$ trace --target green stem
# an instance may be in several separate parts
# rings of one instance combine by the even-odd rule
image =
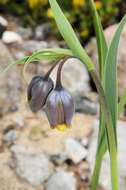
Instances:
[[[97,152],[102,152],[100,151],[104,149],[103,155],[102,156],[98,154],[97,154],[95,163],[93,175],[91,181],[91,190],[96,190],[98,185],[98,176],[100,176],[101,164],[103,156],[107,149],[106,147],[106,143],[104,141],[105,129],[101,132],[103,133],[100,133],[99,141],[98,144],[101,145],[97,147]],[[123,111],[124,107],[124,106],[126,102],[126,88],[124,92],[124,93],[118,105],[118,118]],[[99,162],[99,166],[98,164]]]
[[[105,128],[106,126],[106,131],[108,139],[108,148],[110,153],[111,169],[111,176],[112,186],[112,190],[119,190],[118,179],[118,174],[117,157],[117,149],[116,140],[114,135],[113,122],[112,124],[111,114],[109,110],[108,103],[107,103],[103,88],[102,87],[101,83],[95,70],[91,70],[93,71],[90,71],[92,77],[94,81],[98,91],[100,99],[101,107],[104,114],[106,123]],[[98,167],[96,164],[96,168]],[[99,170],[96,171],[99,172]]]
[[[105,84],[104,79],[104,67],[107,53],[108,49],[105,37],[103,31],[102,25],[97,11],[94,2],[94,0],[89,0],[89,3],[92,15],[93,22],[95,30],[96,37],[97,43],[99,63],[99,75],[103,85]],[[106,137],[105,122],[104,114],[102,111],[101,104],[100,106],[100,114],[99,131],[98,139],[97,154],[96,159],[95,166],[92,178],[91,183],[92,190],[96,190],[98,185],[98,180],[100,173],[101,168],[101,164],[103,156],[105,153],[107,149]],[[103,151],[102,156],[98,153],[102,151],[102,153]]]
[[[111,157],[111,169],[112,183],[112,189],[115,190],[119,190],[119,184],[118,181],[119,183],[118,170],[118,164],[117,157],[117,153],[114,153],[114,151]]]
[[[99,178],[101,169],[102,161],[104,154],[106,150],[106,144],[103,140],[100,145],[100,147],[98,143],[98,146],[96,156],[95,162],[95,166],[93,172],[91,180],[91,190],[97,190]]]
[[[103,156],[99,154],[96,156],[94,171],[93,169],[93,173],[91,181],[91,185],[90,190],[97,190],[99,177],[100,176],[100,172],[102,163],[102,160]]]

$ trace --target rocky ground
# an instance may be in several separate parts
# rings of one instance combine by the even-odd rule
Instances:
[[[45,115],[42,111],[37,114],[33,114],[28,107],[26,94],[27,84],[22,75],[22,66],[16,66],[12,68],[6,73],[0,75],[0,150],[0,169],[1,173],[0,178],[0,190],[89,190],[90,178],[94,164],[98,130],[98,112],[99,110],[98,97],[91,79],[85,67],[78,60],[70,59],[64,67],[62,78],[64,86],[72,93],[76,104],[76,112],[73,119],[72,128],[63,133],[50,129],[48,122]],[[3,69],[15,60],[30,54],[34,51],[45,48],[65,46],[63,42],[58,42],[52,38],[45,40],[45,36],[47,29],[47,25],[38,26],[34,32],[29,28],[23,28],[16,19],[9,17],[6,19],[0,16],[0,28],[1,32],[0,49],[0,67]],[[126,182],[126,169],[125,165],[126,155],[125,141],[126,135],[125,116],[122,115],[121,119],[118,124],[119,148],[120,178],[120,184],[121,190],[125,190]],[[126,48],[126,27],[121,38],[121,42],[119,54],[119,94],[121,95],[125,86],[126,60],[125,50]],[[51,67],[51,63],[44,61],[43,62],[33,63],[30,64],[27,70],[27,80],[29,81],[35,74],[43,74]],[[108,171],[109,160],[107,154],[103,164],[103,169],[101,173],[100,185],[98,190],[109,190],[110,185],[109,178],[109,169]],[[97,66],[96,45],[95,39],[92,39],[86,47],[87,51],[91,56],[96,64]],[[109,42],[116,26],[112,26],[106,30],[106,36]],[[56,69],[52,74],[52,78],[55,80]]]

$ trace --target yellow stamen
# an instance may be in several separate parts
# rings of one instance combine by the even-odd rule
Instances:
[[[65,124],[60,124],[54,127],[56,128],[56,129],[62,132],[63,132],[69,128],[71,127]]]

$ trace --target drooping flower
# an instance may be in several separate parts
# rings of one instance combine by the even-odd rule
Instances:
[[[32,111],[35,112],[39,111],[44,106],[46,102],[46,100],[49,94],[52,90],[54,86],[53,82],[48,76],[48,78],[40,76],[35,76],[31,81],[28,87],[27,94],[29,104]]]
[[[33,112],[36,112],[40,110],[44,107],[45,107],[45,111],[50,124],[52,128],[56,128],[61,131],[63,131],[71,126],[71,122],[74,112],[74,101],[72,97],[68,91],[62,86],[61,81],[61,73],[62,67],[65,62],[68,58],[69,57],[65,57],[60,63],[59,61],[55,63],[52,67],[46,74],[44,77],[40,76],[35,76],[31,81],[28,87],[27,94],[28,100],[30,107]],[[59,67],[57,73],[57,77],[55,89],[54,90],[54,85],[52,80],[49,76],[52,71],[57,64],[58,63],[59,63]]]
[[[74,102],[72,97],[67,90],[62,87],[63,88],[57,89],[59,88],[55,88],[51,93],[47,99],[46,106],[46,113],[50,124],[52,128],[56,128],[61,131],[63,131],[71,126],[71,122],[74,112]]]
[[[56,61],[47,73],[43,76],[37,76],[33,77],[33,78],[28,86],[27,92],[27,96],[28,102],[32,111],[35,112],[40,111],[38,110],[42,109],[46,102],[46,100],[48,96],[53,89],[54,88],[54,84],[52,80],[49,76],[52,71],[56,66],[59,62],[60,61]]]
[[[74,101],[72,97],[68,91],[63,87],[62,88],[61,79],[61,70],[63,65],[65,61],[63,59],[63,62],[61,62],[58,69],[57,76],[56,86],[54,90],[52,90],[52,91],[48,97],[46,103],[46,108],[45,108],[48,120],[49,120],[50,125],[52,128],[56,128],[61,131],[63,131],[71,126],[71,122],[74,112]]]

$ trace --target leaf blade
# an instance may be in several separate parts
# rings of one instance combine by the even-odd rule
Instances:
[[[102,79],[103,79],[104,73],[104,67],[107,54],[108,50],[107,42],[106,41],[102,26],[100,19],[98,14],[93,0],[89,0],[89,5],[90,3],[91,10],[93,21],[94,26],[95,30],[96,37],[97,43],[98,52],[99,58],[99,72],[101,73],[99,73]]]
[[[10,64],[6,67],[4,69],[0,69],[0,74],[4,74],[6,72],[12,67],[16,65],[23,65],[27,62],[28,63],[33,61],[46,60],[51,61],[61,58],[65,56],[73,56],[72,51],[68,49],[60,48],[55,48],[51,49],[51,48],[49,49],[45,49],[35,52],[30,56],[27,56],[19,60],[15,61],[15,62]]]
[[[116,31],[109,47],[109,48],[106,60],[105,67],[105,91],[108,103],[110,108],[113,121],[114,128],[115,134],[115,138],[116,136],[116,130],[118,114],[118,96],[117,79],[117,55],[118,49],[121,33],[126,22],[126,14],[121,21]]]
[[[90,58],[85,51],[81,45],[72,27],[69,22],[66,18],[59,6],[56,0],[49,0],[49,2],[54,14],[55,20],[57,24],[59,30],[64,39],[69,47],[73,52],[74,55],[80,58],[80,60],[82,60],[83,64],[84,62],[87,67],[89,71],[90,70],[94,69],[94,65],[93,65],[91,60]]]

